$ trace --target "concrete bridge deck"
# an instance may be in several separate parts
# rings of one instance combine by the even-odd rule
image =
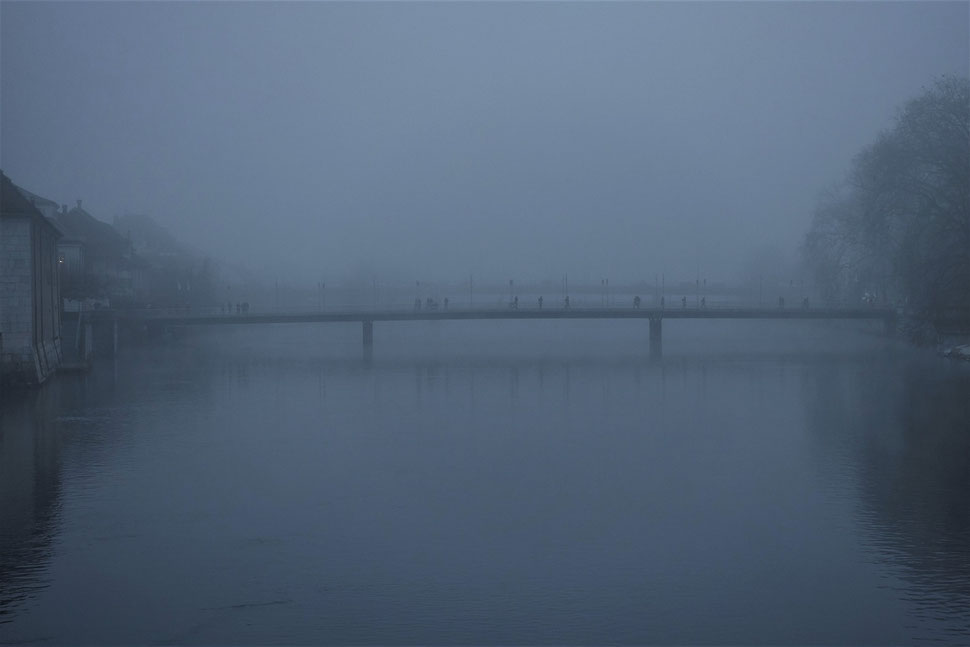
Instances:
[[[650,354],[658,358],[662,351],[662,323],[664,319],[764,319],[787,320],[880,320],[884,322],[886,331],[891,334],[895,328],[896,312],[891,309],[869,307],[861,308],[837,308],[729,307],[681,307],[667,308],[601,307],[539,308],[481,307],[421,308],[369,308],[306,312],[260,312],[235,314],[149,309],[114,313],[113,318],[109,311],[90,313],[93,317],[120,320],[148,327],[357,322],[362,323],[362,341],[366,351],[373,347],[373,323],[394,321],[493,320],[639,319],[648,321]]]
[[[154,324],[185,325],[220,325],[346,322],[476,320],[569,319],[849,319],[894,320],[895,310],[880,308],[790,308],[768,307],[734,307],[638,308],[626,307],[518,308],[482,308],[452,307],[447,309],[425,309],[417,310],[405,308],[340,310],[308,312],[262,312],[235,314],[163,310],[142,310],[116,313],[119,318]]]

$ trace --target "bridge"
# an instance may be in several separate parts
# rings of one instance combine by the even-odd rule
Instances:
[[[374,343],[373,328],[375,322],[418,321],[613,319],[641,319],[649,321],[649,344],[651,356],[658,357],[662,354],[662,325],[664,319],[763,319],[786,320],[875,320],[884,322],[886,334],[893,334],[896,326],[896,311],[889,308],[868,307],[856,308],[847,307],[799,308],[769,307],[717,307],[637,307],[510,308],[462,307],[422,309],[396,308],[353,309],[309,312],[269,312],[230,314],[202,311],[154,309],[131,311],[101,311],[84,313],[98,319],[120,320],[147,327],[243,325],[267,324],[359,322],[362,326],[362,340],[365,351],[371,349]]]

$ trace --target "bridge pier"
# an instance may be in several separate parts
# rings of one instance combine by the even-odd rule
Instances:
[[[651,358],[659,359],[662,355],[662,319],[651,317],[649,320],[649,349]]]
[[[362,333],[363,347],[370,350],[373,346],[373,321],[369,320],[364,320],[362,323]]]

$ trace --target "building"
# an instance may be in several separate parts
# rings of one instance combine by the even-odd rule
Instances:
[[[59,210],[59,206],[57,202],[33,193],[21,187],[17,186],[17,190],[35,207],[40,211],[45,218],[52,219],[56,216]]]
[[[82,281],[85,265],[84,245],[82,240],[58,223],[58,226],[62,233],[62,237],[58,240],[58,255],[62,270],[62,292],[66,297],[69,291],[68,286],[71,282],[78,282]]]
[[[40,384],[55,372],[61,361],[60,334],[60,282],[57,243],[61,232],[0,170],[0,283],[0,382],[7,384]]]
[[[70,235],[57,220],[62,210],[57,202],[43,197],[26,190],[22,187],[17,187],[18,191],[30,202],[49,220],[57,226],[61,234],[57,244],[59,265],[60,263],[62,295],[65,291],[66,283],[71,277],[80,275],[84,267],[83,244],[81,240]],[[68,210],[65,205],[64,212]]]
[[[147,215],[128,214],[114,219],[114,228],[130,242],[134,256],[148,265],[147,300],[155,307],[212,306],[216,301],[221,302],[224,294],[228,301],[232,296],[226,293],[217,295],[218,276],[219,272],[217,264],[200,251],[180,241],[167,230]]]
[[[63,234],[58,247],[58,252],[63,264],[63,290],[65,298],[75,302],[117,307],[131,306],[144,299],[146,280],[146,264],[133,254],[131,243],[112,226],[95,218],[82,207],[82,201],[78,200],[76,206],[68,211],[66,204],[55,216],[56,224]]]

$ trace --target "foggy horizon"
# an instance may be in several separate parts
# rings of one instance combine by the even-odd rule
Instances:
[[[0,644],[138,645],[970,645],[970,2],[324,2],[0,2]]]
[[[891,124],[898,108],[941,75],[968,73],[968,4],[958,3],[538,3],[267,4],[2,3],[1,168],[16,184],[71,207],[78,200],[104,222],[128,213],[149,215],[179,238],[219,260],[248,267],[263,278],[309,283],[357,276],[404,282],[415,280],[505,282],[557,280],[566,272],[575,284],[651,282],[661,272],[670,281],[738,282],[756,258],[795,260],[818,196],[840,181],[855,155]]]

